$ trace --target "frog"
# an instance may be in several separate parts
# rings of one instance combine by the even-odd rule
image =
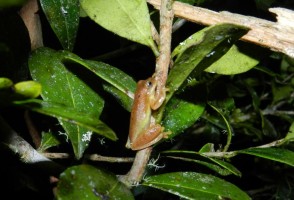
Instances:
[[[156,80],[154,77],[150,77],[149,79],[143,80],[138,81],[136,90],[135,92],[133,105],[131,113],[130,122],[129,134],[127,144],[126,142],[126,147],[133,150],[140,150],[149,147],[153,145],[162,139],[167,138],[170,132],[164,132],[164,128],[160,124],[156,123],[154,117],[152,116],[152,112],[160,107],[165,97],[165,92],[161,94],[156,91],[157,87]]]

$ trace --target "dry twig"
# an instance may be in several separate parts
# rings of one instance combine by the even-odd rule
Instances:
[[[220,12],[217,12],[202,8],[193,6],[179,2],[175,2],[173,5],[173,9],[176,16],[198,24],[209,25],[220,23],[231,23],[247,27],[251,29],[248,33],[241,38],[241,40],[257,44],[258,45],[269,48],[274,51],[283,53],[291,57],[294,57],[294,11],[283,8],[270,8],[269,11],[277,15],[277,22],[269,21],[250,16],[246,16],[232,13],[224,11]],[[153,5],[156,9],[160,9],[160,0],[147,0],[147,2]]]

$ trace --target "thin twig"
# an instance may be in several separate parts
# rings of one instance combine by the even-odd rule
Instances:
[[[178,2],[173,3],[173,9],[176,16],[198,24],[209,25],[220,23],[231,23],[239,25],[245,26],[251,29],[248,33],[240,39],[246,41],[265,47],[269,48],[274,51],[284,53],[289,56],[294,57],[294,25],[293,20],[294,16],[294,12],[290,10],[283,8],[270,8],[269,11],[277,15],[278,22],[274,22],[265,20],[250,16],[245,16],[224,11],[222,12],[217,12],[210,10],[198,7],[192,6],[184,3]],[[160,0],[147,0],[147,2],[154,6],[156,9],[160,9]]]
[[[165,94],[166,91],[165,86],[168,74],[169,67],[171,59],[171,41],[172,29],[172,25],[174,14],[172,8],[173,0],[162,0],[160,11],[160,54],[157,59],[156,61],[156,65],[154,77],[155,77],[157,85],[157,94],[155,95],[159,96],[163,94]]]
[[[129,163],[134,161],[134,158],[130,157],[126,158],[118,157],[114,157],[104,156],[96,154],[85,154],[84,157],[85,159],[93,161],[105,162],[118,163]],[[73,158],[75,157],[71,154],[67,153],[59,153],[45,152],[41,154],[48,158],[53,159],[64,159]]]
[[[94,154],[90,155],[85,155],[85,158],[90,160],[93,161],[107,162],[118,163],[129,163],[134,161],[134,158],[128,158],[114,157],[102,156],[97,154]]]

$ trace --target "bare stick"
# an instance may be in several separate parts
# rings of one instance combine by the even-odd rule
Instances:
[[[160,48],[160,55],[157,57],[156,64],[155,72],[154,76],[156,80],[157,86],[156,96],[165,96],[166,89],[165,88],[169,67],[171,59],[171,41],[172,29],[172,25],[174,14],[172,8],[173,0],[162,0],[162,2],[160,10],[160,45],[159,50]],[[161,101],[160,104],[162,103]]]
[[[173,5],[173,9],[176,16],[187,20],[196,23],[206,25],[211,25],[219,23],[231,23],[248,27],[251,29],[248,33],[241,38],[241,40],[257,44],[258,45],[269,48],[274,51],[283,53],[289,56],[294,57],[294,25],[293,21],[294,15],[294,11],[289,10],[284,8],[270,8],[269,11],[277,15],[277,22],[268,21],[254,17],[231,13],[225,11],[221,12],[217,12],[202,8],[193,6],[179,2],[175,2]],[[160,9],[160,0],[147,0],[147,2],[153,5],[156,9]]]

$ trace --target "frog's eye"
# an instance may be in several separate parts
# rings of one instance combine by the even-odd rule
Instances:
[[[146,87],[152,87],[152,82],[151,81],[147,81],[146,85],[148,86]]]

